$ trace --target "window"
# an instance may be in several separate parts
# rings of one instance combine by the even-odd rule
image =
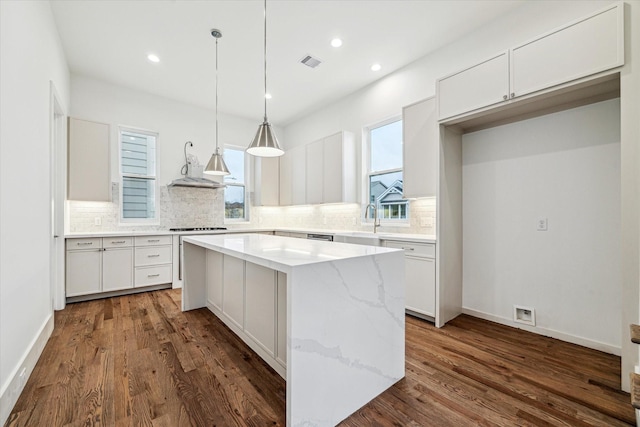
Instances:
[[[126,222],[145,222],[156,219],[156,144],[157,134],[120,128],[120,150],[121,196],[121,219]]]
[[[225,208],[225,220],[247,220],[245,178],[245,154],[244,150],[227,148],[223,150],[225,162],[231,174],[224,176],[224,182],[227,186],[224,190]]]
[[[378,211],[378,217],[382,220],[405,222],[409,220],[409,201],[403,198],[403,166],[402,143],[402,120],[394,119],[382,123],[368,129],[369,154],[368,183],[368,203],[374,204]],[[370,208],[368,218],[372,217],[374,208]]]

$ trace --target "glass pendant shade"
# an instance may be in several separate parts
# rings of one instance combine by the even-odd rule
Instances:
[[[284,151],[280,147],[276,136],[272,129],[270,124],[265,120],[259,127],[253,140],[249,147],[245,151],[252,155],[262,157],[275,157],[283,155]]]
[[[217,176],[227,175],[230,173],[224,161],[223,157],[220,153],[218,147],[215,153],[211,157],[204,171],[204,173],[211,175],[219,175]]]

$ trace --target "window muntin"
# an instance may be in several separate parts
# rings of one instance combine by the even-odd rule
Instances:
[[[369,169],[367,178],[368,188],[368,197],[367,202],[376,205],[378,212],[378,218],[385,221],[408,222],[409,216],[409,202],[402,197],[403,191],[403,166],[402,143],[402,121],[398,119],[389,121],[368,129],[369,153]],[[374,209],[370,208],[367,218],[372,218]]]
[[[248,219],[246,190],[245,181],[246,183],[245,153],[242,149],[224,148],[224,155],[225,162],[231,174],[224,176],[224,183],[227,185],[224,191],[225,209],[225,221],[244,221]]]
[[[121,184],[121,219],[126,222],[139,222],[156,220],[157,193],[156,188],[157,183],[156,168],[156,152],[157,134],[121,128],[120,133],[120,162]]]

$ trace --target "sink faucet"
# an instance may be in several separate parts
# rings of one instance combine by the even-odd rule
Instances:
[[[369,212],[369,208],[372,207],[373,209],[373,232],[376,233],[377,229],[380,225],[379,218],[378,219],[377,205],[373,203],[371,203],[366,206],[365,215],[365,219],[368,218]]]

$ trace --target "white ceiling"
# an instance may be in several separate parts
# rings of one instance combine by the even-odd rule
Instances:
[[[263,2],[258,0],[199,1],[185,0],[154,1],[148,0],[104,1],[53,0],[51,4],[71,72],[92,77],[196,105],[213,108],[215,89],[215,40],[209,33],[212,28],[219,28],[224,36],[219,41],[219,112],[261,120],[263,113]],[[457,39],[519,6],[525,0],[467,1],[394,0],[390,1],[338,0],[268,0],[267,7],[268,91],[274,95],[267,106],[270,122],[282,126],[367,85],[387,74],[412,62],[428,53]],[[324,61],[318,68],[312,69],[298,63],[308,53]],[[153,51],[162,59],[159,64],[150,63],[145,56]],[[343,38],[344,44],[339,48],[330,47],[330,40],[335,37]],[[369,68],[376,61],[382,65],[382,71],[374,72]]]

